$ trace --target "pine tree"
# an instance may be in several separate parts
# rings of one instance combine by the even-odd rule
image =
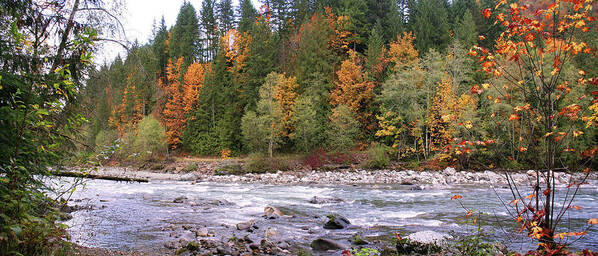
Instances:
[[[219,30],[221,33],[225,33],[225,32],[235,28],[234,14],[234,10],[232,6],[232,0],[220,0],[218,3],[218,13],[217,11],[218,23]]]
[[[381,28],[378,22],[377,26],[372,29],[369,36],[366,54],[366,69],[369,75],[368,78],[370,81],[381,82],[385,79],[386,68],[387,64],[386,51],[384,47],[384,42],[382,36],[379,31]]]
[[[415,45],[417,50],[422,53],[426,52],[431,48],[441,51],[445,49],[449,42],[449,25],[446,6],[446,2],[439,0],[421,0],[411,5],[409,16],[409,25],[411,29],[415,34]]]
[[[199,53],[198,48],[200,31],[199,33],[199,27],[195,9],[190,3],[186,2],[181,6],[176,23],[171,30],[168,41],[169,57],[175,60],[181,57],[184,58],[182,66],[184,69],[196,59]]]
[[[238,30],[241,32],[245,32],[250,30],[258,15],[257,11],[254,7],[250,0],[241,0],[240,5],[239,11],[240,20],[238,26]]]
[[[239,85],[242,89],[241,99],[243,100],[242,104],[243,108],[254,109],[258,100],[258,89],[264,82],[265,77],[270,73],[275,71],[275,61],[277,58],[277,41],[272,32],[266,17],[260,16],[250,29],[249,34],[251,40],[248,45],[247,61],[245,67],[245,74],[244,81]]]
[[[200,11],[200,15],[201,25],[203,36],[202,40],[204,48],[202,57],[204,61],[211,61],[216,55],[217,50],[218,46],[218,26],[216,18],[215,9],[216,0],[206,0],[202,2],[202,7]]]
[[[161,79],[164,84],[166,81],[166,68],[168,64],[168,59],[169,57],[167,41],[168,39],[168,31],[165,24],[164,16],[162,16],[159,27],[157,29],[154,36],[152,47],[153,52],[157,59],[158,73],[156,74],[157,79]]]
[[[473,17],[470,11],[466,10],[462,18],[460,18],[456,26],[455,31],[455,36],[463,46],[467,49],[471,48],[475,43],[476,45],[478,35],[476,29],[476,25],[474,21]]]

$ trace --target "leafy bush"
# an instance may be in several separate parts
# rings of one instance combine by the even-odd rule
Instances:
[[[149,115],[141,120],[137,125],[135,133],[130,142],[132,146],[131,152],[135,160],[143,162],[146,161],[155,160],[158,156],[166,153],[168,145],[165,130],[159,122],[153,116]]]
[[[367,152],[367,159],[362,163],[363,167],[371,169],[380,169],[385,168],[389,165],[390,161],[390,159],[387,153],[387,147],[381,144],[375,144],[370,147]]]
[[[248,157],[247,164],[243,167],[246,173],[263,173],[280,171],[284,171],[290,169],[289,164],[286,160],[280,158],[274,157],[275,158],[270,158],[261,154],[253,154]]]
[[[186,165],[182,170],[182,172],[186,173],[191,172],[197,170],[198,167],[196,163],[190,163]]]
[[[318,169],[320,168],[326,163],[327,159],[327,152],[321,149],[315,151],[308,155],[303,159],[302,163],[304,166],[308,166],[312,169]]]
[[[243,168],[238,162],[234,161],[224,161],[220,163],[219,163],[218,167],[215,170],[214,174],[217,175],[240,175],[244,173]]]

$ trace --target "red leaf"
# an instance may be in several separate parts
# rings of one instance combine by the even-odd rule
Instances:
[[[491,13],[492,13],[490,8],[487,8],[483,10],[483,16],[488,19],[489,17],[490,19]]]
[[[460,195],[455,195],[451,197],[451,200],[461,199],[463,197]]]

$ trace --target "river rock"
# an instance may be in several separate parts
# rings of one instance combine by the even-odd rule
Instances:
[[[196,236],[201,237],[205,237],[209,236],[209,232],[207,227],[202,227],[197,230],[196,231]]]
[[[264,217],[267,219],[275,219],[279,217],[283,216],[282,212],[276,208],[270,206],[266,206],[264,209]]]
[[[307,202],[314,204],[322,204],[337,203],[344,202],[344,200],[340,198],[330,197],[322,197],[314,196]]]
[[[239,230],[249,230],[253,227],[255,226],[253,220],[249,220],[251,221],[243,222],[236,224],[236,228]]]
[[[407,236],[406,238],[414,242],[420,243],[423,244],[438,244],[443,243],[446,239],[450,239],[452,238],[450,235],[433,231],[418,231],[420,232],[413,233]]]
[[[420,191],[424,190],[424,187],[423,187],[419,185],[413,185],[408,188],[412,191]]]
[[[182,203],[185,201],[183,200],[189,199],[185,196],[178,196],[180,197],[176,197],[173,201],[175,203]]]
[[[268,227],[266,231],[265,232],[265,236],[267,239],[274,240],[279,240],[280,238],[280,233],[276,231],[277,230],[271,227]]]
[[[442,173],[447,176],[451,176],[456,174],[456,169],[451,167],[448,167],[444,169]]]
[[[187,173],[180,176],[179,179],[181,181],[194,181],[198,179],[199,178],[199,174],[195,172],[189,172],[191,173]]]
[[[311,242],[310,247],[315,251],[325,251],[332,250],[336,251],[340,250],[344,250],[348,248],[349,247],[337,241],[332,240],[327,238],[319,238]]]
[[[327,216],[329,220],[324,224],[323,228],[326,229],[343,229],[350,225],[351,224],[349,220],[344,217],[337,214],[331,214]]]

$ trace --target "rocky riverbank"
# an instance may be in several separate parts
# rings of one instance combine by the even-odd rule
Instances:
[[[458,171],[450,167],[443,170],[434,171],[388,170],[341,169],[329,171],[280,171],[273,173],[250,173],[238,175],[218,175],[214,168],[209,166],[205,168],[199,167],[195,171],[185,172],[164,172],[140,169],[129,167],[99,167],[88,171],[96,175],[153,180],[174,180],[200,182],[239,183],[282,184],[397,184],[427,186],[437,186],[463,184],[481,185],[486,184],[503,186],[508,184],[506,172],[484,171],[477,172],[467,171]],[[509,172],[510,177],[516,184],[534,184],[536,172],[530,170],[526,172]],[[584,177],[584,173],[575,173],[555,172],[555,181],[557,185],[566,185],[574,181],[578,181]],[[592,185],[598,184],[598,173],[592,173],[587,181]]]

